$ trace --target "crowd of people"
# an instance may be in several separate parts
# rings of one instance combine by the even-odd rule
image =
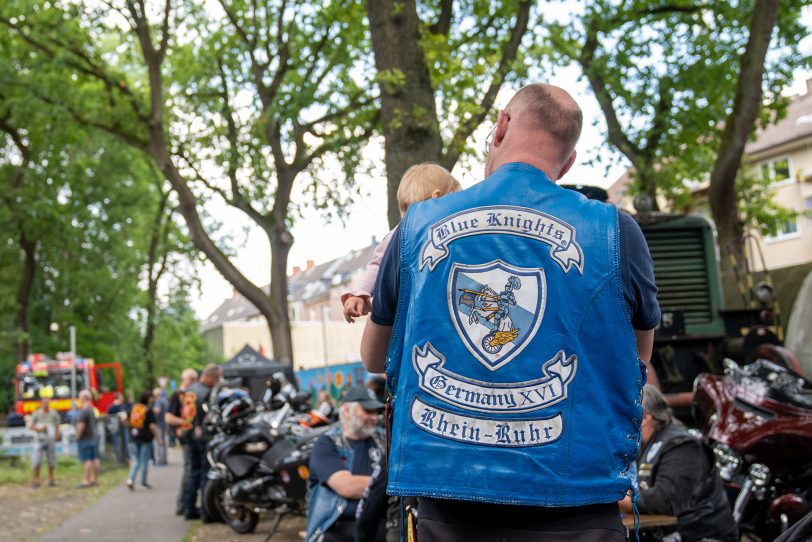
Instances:
[[[147,474],[149,465],[162,466],[167,464],[167,428],[165,418],[168,408],[168,402],[163,388],[157,387],[141,394],[138,402],[127,401],[122,393],[116,392],[107,412],[102,415],[99,411],[92,391],[85,389],[78,392],[75,410],[67,411],[67,422],[73,425],[78,459],[83,466],[83,476],[78,488],[97,487],[101,458],[101,438],[111,448],[116,462],[130,469],[127,485],[133,490],[135,477],[140,471],[142,487],[149,488]],[[42,397],[36,411],[25,417],[25,426],[36,434],[31,460],[33,472],[32,487],[36,489],[41,486],[40,473],[43,459],[47,460],[48,471],[47,486],[55,486],[56,448],[62,437],[62,416],[52,408],[50,398]],[[105,431],[100,431],[100,424]]]
[[[484,182],[464,191],[447,169],[432,163],[417,164],[404,173],[397,194],[403,220],[378,246],[359,286],[341,297],[347,322],[369,315],[360,347],[365,367],[376,375],[367,386],[350,387],[337,408],[326,391],[319,394],[316,409],[325,418],[339,414],[339,422],[316,441],[309,463],[307,542],[382,542],[417,536],[421,542],[510,540],[579,541],[627,539],[620,515],[639,512],[675,515],[681,540],[735,541],[738,533],[709,449],[675,420],[665,403],[649,364],[655,327],[660,319],[651,257],[639,226],[629,216],[556,185],[575,161],[582,120],[581,108],[563,88],[536,84],[521,89],[501,112],[489,140]],[[127,485],[133,490],[139,471],[142,486],[148,488],[148,465],[166,463],[166,440],[182,446],[184,470],[174,512],[188,519],[212,520],[199,503],[208,472],[204,415],[223,383],[220,367],[211,364],[200,371],[184,369],[177,389],[167,399],[163,388],[144,392],[135,404],[119,395],[107,414],[109,438],[118,462],[131,462]],[[92,398],[85,389],[76,428],[79,456],[84,465],[83,487],[98,482],[98,454]],[[34,486],[39,486],[42,458],[48,458],[48,484],[54,484],[53,440],[59,437],[58,420],[45,400],[28,422],[39,438],[34,459]],[[392,409],[388,420],[381,417],[386,402]],[[450,310],[436,310],[438,299]]]

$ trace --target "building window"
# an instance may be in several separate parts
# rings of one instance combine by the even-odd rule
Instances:
[[[807,212],[807,223],[811,230],[812,228],[812,197],[809,197],[805,199],[805,205]]]
[[[760,167],[761,175],[763,181],[773,184],[782,183],[791,180],[789,157],[783,157],[778,159],[765,162],[762,163]]]
[[[799,229],[798,218],[787,221],[780,225],[776,234],[777,235],[766,237],[766,241],[776,241],[799,236],[798,235]]]

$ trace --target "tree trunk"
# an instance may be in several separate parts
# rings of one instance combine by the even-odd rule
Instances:
[[[287,270],[288,257],[293,241],[293,237],[283,224],[273,229],[270,234],[271,258],[270,304],[272,308],[273,318],[267,320],[271,336],[273,356],[276,360],[293,365],[293,349],[288,305]]]
[[[401,219],[396,196],[401,177],[407,168],[421,161],[441,161],[443,152],[443,144],[439,129],[434,92],[430,79],[428,67],[419,40],[419,22],[415,0],[367,0],[366,5],[381,97],[381,117],[385,142],[385,158],[387,175],[388,205],[387,215],[390,227],[394,227]]]
[[[22,228],[21,224],[19,242],[24,256],[23,275],[18,288],[17,301],[18,308],[16,317],[17,339],[17,363],[25,361],[28,355],[30,337],[29,333],[28,308],[36,270],[36,241],[29,240]]]
[[[728,253],[732,251],[738,267],[744,270],[745,266],[743,251],[742,228],[738,215],[736,188],[735,184],[747,140],[752,132],[761,106],[764,63],[779,8],[779,0],[757,0],[753,8],[748,42],[740,62],[740,73],[733,108],[725,123],[725,130],[711,176],[709,197],[713,218],[716,224],[723,273],[731,271],[732,267]]]
[[[180,212],[186,222],[192,244],[202,252],[229,283],[251,303],[255,306],[266,319],[271,330],[275,328],[277,315],[282,312],[275,309],[270,297],[243,275],[239,270],[217,246],[205,230],[199,215],[197,199],[172,160],[170,150],[164,130],[163,113],[163,85],[161,69],[162,53],[158,55],[152,48],[147,27],[139,26],[136,31],[140,41],[149,73],[151,112],[146,124],[149,135],[147,151],[166,178],[178,196]],[[292,364],[292,349],[283,337],[280,347],[284,348],[288,344],[288,350],[281,353]],[[286,289],[286,281],[282,280],[282,287]],[[273,344],[273,348],[275,357],[277,345]],[[287,313],[287,301],[285,297],[285,313]]]
[[[145,358],[146,376],[148,387],[155,383],[155,370],[153,348],[155,333],[155,322],[157,303],[157,291],[158,283],[165,270],[166,258],[168,254],[166,244],[166,237],[169,227],[169,218],[164,226],[165,215],[168,193],[162,193],[158,209],[154,219],[148,252],[147,271],[148,276],[147,305],[147,313],[143,343],[143,349]],[[158,262],[162,240],[164,253],[159,267],[156,271],[155,267]]]
[[[262,289],[254,284],[244,276],[212,240],[204,228],[199,215],[197,198],[191,191],[169,156],[162,134],[157,134],[153,130],[149,151],[159,168],[164,174],[178,196],[179,204],[179,210],[189,229],[190,240],[209,260],[228,282],[251,303],[255,306],[266,319],[271,329],[273,329],[276,313],[270,298]],[[276,343],[273,347],[276,356]]]
[[[652,207],[652,211],[660,211],[657,199],[657,183],[656,174],[651,166],[644,162],[639,169],[635,173],[638,180],[638,184],[641,194],[646,195],[651,199]]]

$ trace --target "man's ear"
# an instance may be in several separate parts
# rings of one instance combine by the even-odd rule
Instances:
[[[494,130],[494,134],[492,143],[494,147],[499,147],[506,134],[508,128],[509,120],[509,114],[504,110],[500,110],[495,131]]]
[[[431,199],[435,199],[440,197],[444,194],[438,189],[437,189],[433,191],[430,197]]]
[[[561,179],[570,169],[574,164],[577,154],[577,153],[574,149],[570,156],[560,171],[556,180]]]

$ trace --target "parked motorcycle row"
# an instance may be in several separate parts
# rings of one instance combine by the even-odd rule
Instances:
[[[750,539],[773,540],[811,511],[812,503],[812,384],[801,376],[800,368],[788,352],[778,347],[770,347],[752,363],[742,366],[725,359],[724,375],[700,374],[694,384],[694,415],[706,442],[713,450],[717,466],[724,481],[740,533],[748,535]]]
[[[207,447],[207,456],[210,466],[207,483],[203,494],[203,505],[208,516],[226,523],[235,531],[242,534],[251,532],[256,528],[260,513],[271,511],[276,514],[276,521],[266,540],[272,537],[280,521],[289,514],[304,514],[308,476],[308,463],[315,440],[330,428],[330,420],[311,416],[309,412],[309,393],[299,392],[279,373],[270,385],[264,401],[254,402],[244,391],[225,389],[218,394],[217,401],[207,414],[207,430],[211,437]]]
[[[803,378],[797,365],[786,351],[774,348],[749,364],[742,366],[726,359],[724,375],[702,374],[695,380],[693,414],[707,444],[712,448],[741,532],[763,540],[773,540],[807,514],[812,506],[812,384]],[[272,536],[280,521],[288,514],[304,514],[309,471],[307,467],[314,441],[331,427],[329,420],[309,414],[309,393],[299,392],[280,375],[274,379],[264,401],[255,403],[241,390],[224,390],[207,416],[207,426],[212,436],[207,449],[207,456],[211,467],[203,497],[206,514],[223,521],[238,533],[252,532],[256,527],[261,512],[273,511],[277,520],[267,539]]]

